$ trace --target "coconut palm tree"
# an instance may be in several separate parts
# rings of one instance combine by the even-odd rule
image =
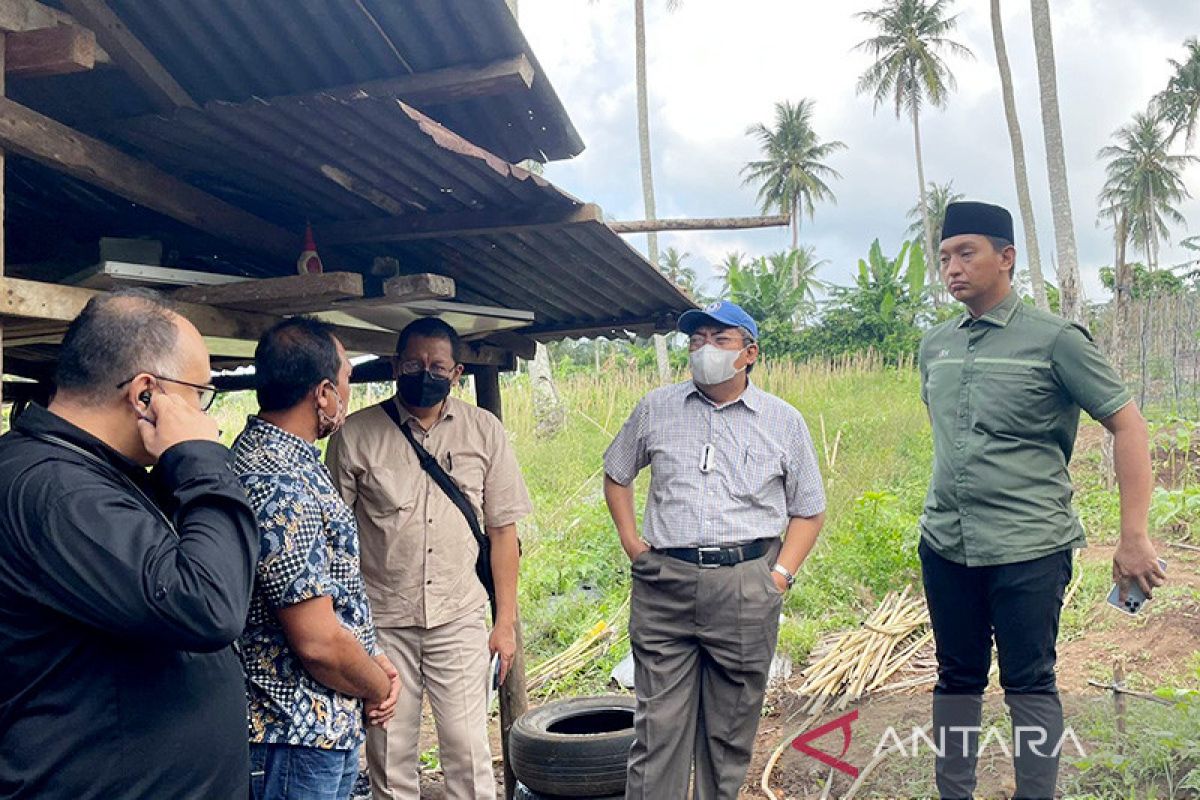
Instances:
[[[823,143],[812,127],[813,100],[803,99],[794,105],[786,100],[775,105],[775,126],[771,129],[760,123],[750,126],[746,132],[758,140],[764,159],[750,162],[743,168],[744,184],[759,183],[757,198],[766,214],[772,207],[791,217],[792,249],[797,250],[801,214],[805,213],[812,219],[817,201],[837,202],[825,179],[840,178],[840,174],[823,162],[833,153],[846,148],[845,143],[835,140]]]
[[[1040,260],[1040,250],[1028,181],[1023,140],[1019,119],[1017,115],[1010,68],[1004,36],[1000,6],[1000,0],[990,0],[993,41],[1001,83],[1003,104],[1008,128],[1022,227],[1025,235],[1026,253],[1034,301],[1039,309],[1050,310]]]
[[[679,287],[684,289],[695,299],[695,290],[697,286],[697,272],[692,268],[687,266],[683,263],[691,257],[691,253],[678,251],[675,247],[668,247],[660,256],[659,268],[661,272]]]
[[[646,60],[645,0],[634,0],[635,18],[635,73],[637,105],[638,136],[645,218],[649,220],[656,219],[656,212],[651,161]],[[654,338],[657,368],[660,380],[665,383],[670,375],[667,351],[666,338],[657,334]],[[647,236],[648,256],[650,263],[657,265],[659,261],[657,233],[651,231]],[[673,10],[681,4],[682,0],[666,0],[667,10]]]
[[[1136,113],[1132,121],[1113,133],[1113,143],[1099,150],[1098,158],[1106,160],[1106,181],[1099,197],[1103,216],[1113,220],[1119,229],[1124,228],[1129,241],[1145,255],[1146,265],[1151,270],[1157,269],[1159,243],[1169,239],[1169,224],[1182,225],[1185,221],[1176,205],[1191,197],[1182,177],[1187,167],[1200,161],[1196,156],[1169,153],[1169,134],[1156,116],[1149,112]],[[1126,225],[1121,225],[1121,215],[1125,216]]]
[[[1031,12],[1047,164],[1052,206],[1059,280],[1060,310],[1064,317],[1075,322],[1083,322],[1084,313],[1067,173],[1058,100],[1056,72],[1051,23],[1048,0],[1031,0]]]
[[[635,36],[635,77],[639,154],[645,218],[649,220],[657,219],[652,170],[648,102],[648,88],[646,58],[645,0],[634,0]],[[660,380],[664,382],[670,377],[665,336],[656,334],[653,338],[655,347],[657,368]],[[647,237],[647,255],[651,264],[659,265],[658,237],[656,232],[648,232]],[[682,5],[683,0],[664,0],[667,11],[673,11]],[[599,0],[588,0],[593,3]]]
[[[1200,122],[1200,38],[1193,36],[1183,43],[1188,56],[1182,61],[1168,59],[1174,71],[1166,88],[1155,97],[1154,108],[1171,126],[1167,141],[1173,142],[1180,133],[1185,133],[1185,146],[1190,149]]]
[[[953,181],[942,184],[930,181],[925,197],[927,205],[924,214],[918,202],[907,212],[906,217],[913,221],[905,232],[906,236],[920,240],[924,240],[924,220],[928,218],[932,231],[939,232],[944,224],[946,208],[949,204],[964,199],[964,195],[953,190],[952,185]]]
[[[897,120],[904,112],[909,115],[913,129],[920,207],[922,211],[924,251],[930,285],[936,285],[938,273],[934,257],[934,233],[927,213],[926,186],[920,134],[920,110],[926,104],[943,108],[956,84],[954,77],[940,53],[945,52],[965,57],[973,55],[967,47],[946,37],[956,27],[957,15],[946,16],[953,0],[891,0],[874,11],[861,12],[857,16],[877,28],[877,35],[862,42],[856,48],[871,54],[875,62],[858,78],[858,93],[871,93],[875,110],[886,102],[893,104]]]

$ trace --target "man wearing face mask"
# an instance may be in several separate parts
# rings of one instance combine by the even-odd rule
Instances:
[[[278,323],[261,337],[255,353],[255,384],[260,409],[234,443],[234,468],[258,517],[262,545],[247,626],[238,643],[248,692],[252,800],[347,800],[358,773],[358,755],[368,724],[384,725],[392,714],[399,689],[398,675],[378,645],[360,569],[358,535],[353,512],[341,499],[314,443],[340,429],[346,418],[351,368],[344,349],[327,324],[298,316]]]
[[[401,675],[401,694],[391,723],[368,732],[367,755],[375,800],[416,800],[419,796],[418,738],[423,690],[429,697],[437,729],[448,800],[494,800],[495,788],[487,729],[487,696],[489,653],[499,657],[502,682],[514,657],[518,560],[517,523],[533,509],[502,422],[490,413],[448,395],[464,369],[458,360],[459,338],[453,328],[437,318],[421,318],[400,332],[394,366],[398,396],[351,416],[342,432],[331,440],[327,462],[346,500],[354,509],[363,541],[363,569],[383,648]],[[456,487],[490,543],[490,563],[495,589],[494,626],[489,636],[484,620],[488,597],[475,569],[480,548],[466,516],[420,462],[416,447],[424,449]]]
[[[682,314],[677,328],[688,335],[692,380],[653,391],[641,400],[605,454],[605,497],[632,570],[629,634],[635,662],[635,740],[631,749],[626,790],[627,800],[686,798],[694,764],[693,798],[734,800],[745,780],[775,644],[783,597],[816,540],[824,519],[825,499],[815,451],[804,420],[795,407],[755,386],[747,377],[758,357],[756,322],[734,303],[721,302]],[[646,465],[652,470],[641,535],[635,513],[633,480]]]

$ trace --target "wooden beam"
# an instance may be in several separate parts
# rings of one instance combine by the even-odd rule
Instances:
[[[454,103],[474,98],[530,89],[535,75],[534,68],[525,55],[520,55],[479,66],[453,67],[319,90],[320,95],[346,101],[372,97],[397,98],[410,104],[427,106]],[[271,98],[270,103],[305,100],[312,98],[312,93]]]
[[[70,322],[80,313],[88,301],[104,292],[77,287],[11,278],[0,278],[0,317]],[[225,309],[194,303],[180,302],[174,304],[177,311],[195,325],[203,336],[254,341],[265,331],[283,317],[275,315]],[[334,333],[349,351],[359,353],[388,354],[394,349],[396,334],[390,331],[334,325]]]
[[[11,78],[29,78],[68,74],[91,70],[95,63],[95,37],[91,31],[75,26],[67,25],[6,34],[6,61],[4,67],[7,76]]]
[[[544,342],[567,338],[593,338],[597,337],[627,339],[626,331],[641,336],[647,336],[656,332],[665,333],[675,330],[675,315],[667,315],[656,320],[643,317],[583,324],[543,325],[524,330],[524,334],[538,341]]]
[[[662,231],[697,230],[727,230],[787,226],[791,218],[787,215],[772,216],[674,219],[625,221],[608,222],[609,227],[618,234],[644,233]]]
[[[333,301],[329,310],[353,309],[378,306],[387,306],[413,302],[432,300],[452,300],[456,293],[456,285],[452,278],[431,273],[395,276],[383,282],[381,294]]]
[[[520,212],[500,211],[454,212],[435,214],[408,214],[401,216],[357,221],[328,223],[319,227],[316,232],[317,240],[324,245],[339,245],[405,241],[434,238],[452,238],[534,231],[603,220],[601,209],[592,203],[566,208],[554,208]]]
[[[299,253],[299,237],[203,191],[107,144],[77,131],[11,100],[0,98],[0,146],[121,196],[131,201],[249,250],[268,253],[291,261]]]
[[[203,304],[239,310],[258,311],[283,315],[327,310],[334,301],[363,298],[363,275],[347,272],[329,273],[299,275],[243,281],[223,284],[185,287],[172,293],[172,300]]]
[[[46,5],[36,0],[0,0],[0,31],[11,32],[29,31],[63,25],[82,27],[70,14]],[[111,57],[101,46],[95,45],[95,63],[106,64],[111,63]]]
[[[451,277],[430,273],[418,273],[416,274],[395,276],[385,281],[383,287],[383,297],[386,302],[394,303],[427,300],[452,300],[456,294],[456,283]]]
[[[530,337],[511,331],[495,331],[479,338],[483,343],[511,351],[517,356],[526,360],[532,360],[536,354],[538,342]]]
[[[509,748],[509,733],[514,722],[528,711],[528,696],[522,622],[518,613],[514,623],[514,631],[516,642],[515,654],[506,679],[499,689],[500,727],[506,796],[512,797],[516,781],[512,769]],[[494,414],[502,423],[503,419],[502,400],[498,369],[484,367],[473,371],[477,406]]]
[[[196,103],[174,79],[151,52],[139,41],[103,0],[63,0],[63,4],[79,23],[93,31],[97,39],[109,53],[113,59],[148,96],[157,107],[165,111],[180,107],[198,108]]]

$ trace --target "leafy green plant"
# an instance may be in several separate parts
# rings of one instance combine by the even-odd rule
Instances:
[[[1151,499],[1150,522],[1152,529],[1159,531],[1172,531],[1181,532],[1189,536],[1194,526],[1200,523],[1200,486],[1192,486],[1178,490],[1169,490],[1159,487],[1155,489]]]

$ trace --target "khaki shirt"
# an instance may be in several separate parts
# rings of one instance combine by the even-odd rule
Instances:
[[[927,543],[944,558],[970,566],[1014,563],[1085,545],[1084,532],[1071,503],[1073,491],[1068,470],[1082,409],[1099,421],[1112,415],[1132,400],[1125,385],[1107,363],[1084,328],[1022,303],[1014,292],[996,307],[974,320],[968,313],[934,327],[923,337],[919,358],[922,398],[928,407],[935,440],[933,474],[919,526]]]
[[[422,469],[411,445],[380,406],[372,406],[350,416],[341,432],[330,439],[326,462],[346,503],[354,509],[359,531],[362,570],[377,627],[437,627],[474,611],[486,602],[486,594],[474,571],[478,547],[462,513]],[[401,418],[424,447],[462,488],[486,527],[499,527],[518,522],[533,510],[514,452],[501,422],[489,412],[451,397],[446,402],[441,416],[427,433],[400,404]]]

